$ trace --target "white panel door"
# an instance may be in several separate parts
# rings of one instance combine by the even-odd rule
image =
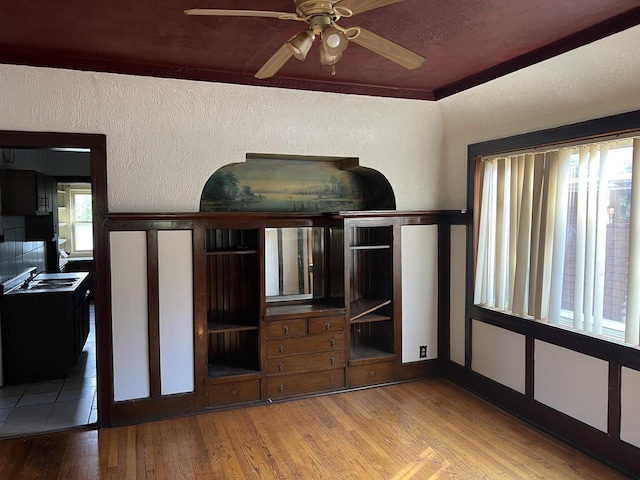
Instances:
[[[148,333],[147,241],[145,231],[110,232],[110,235],[113,350],[114,401],[121,401],[148,397],[150,393]]]
[[[194,391],[194,346],[193,323],[193,254],[192,231],[158,231],[159,322],[161,391],[162,395],[190,392]]]
[[[402,311],[402,362],[407,363],[426,359],[435,359],[438,355],[437,347],[438,299],[438,225],[407,225],[401,227]],[[421,347],[426,347],[426,357],[420,359]]]

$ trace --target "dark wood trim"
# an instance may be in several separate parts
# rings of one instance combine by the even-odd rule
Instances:
[[[113,414],[112,426],[122,426],[187,415],[195,412],[195,393],[173,395],[120,402],[114,402],[112,406]]]
[[[640,347],[636,347],[625,344],[612,342],[605,339],[582,334],[582,333],[530,319],[522,318],[473,305],[468,307],[470,318],[526,336],[530,336],[536,339],[606,361],[614,361],[633,369],[640,370]]]
[[[207,299],[206,286],[207,271],[206,266],[206,233],[204,228],[200,225],[195,225],[193,232],[193,252],[194,264],[193,266],[194,284],[194,379],[196,408],[203,409],[207,406],[205,383],[201,380],[207,378],[207,307],[206,303]]]
[[[449,378],[482,395],[509,411],[606,462],[623,469],[636,476],[640,476],[640,464],[636,461],[639,449],[620,440],[621,418],[621,368],[625,366],[640,371],[640,348],[610,341],[530,319],[522,318],[473,305],[475,234],[477,230],[477,219],[474,214],[473,228],[469,229],[467,241],[466,363],[465,368],[458,367],[452,361],[447,368]],[[535,401],[534,368],[536,339],[545,342],[606,361],[609,365],[608,414],[608,433],[601,432]],[[536,132],[470,145],[468,149],[467,194],[467,207],[470,212],[476,207],[479,175],[477,163],[482,156],[571,142],[578,142],[619,135],[640,130],[640,110]],[[525,392],[524,396],[471,371],[472,337],[471,319],[479,321],[526,336],[526,361]]]
[[[501,408],[555,437],[592,456],[600,461],[624,472],[635,478],[640,478],[640,464],[637,460],[638,456],[638,448],[621,441],[611,435],[594,428],[554,409],[549,407],[479,374],[459,366],[453,362],[449,362],[447,369],[449,379],[457,384],[497,405]]]
[[[440,224],[438,227],[438,335],[438,358],[443,359],[450,359],[450,315],[451,287],[451,224]]]
[[[149,230],[147,233],[147,285],[148,307],[148,351],[150,386],[150,394],[151,398],[161,397],[160,339],[159,312],[159,290],[158,251],[158,230]]]
[[[437,89],[433,92],[436,100],[458,93],[529,66],[543,61],[635,26],[640,24],[640,7],[636,7],[624,13],[555,42],[484,71],[443,87]]]
[[[552,145],[565,142],[597,139],[602,136],[621,135],[640,129],[640,110],[629,112],[544,130],[516,135],[509,137],[472,144],[468,148],[468,172],[468,190],[475,185],[472,180],[475,176],[475,161],[477,156],[490,155],[530,148]],[[467,200],[468,209],[473,209],[473,195],[468,195]]]
[[[401,363],[395,366],[394,372],[396,381],[404,381],[436,376],[440,376],[442,372],[441,370],[440,361],[436,359],[426,360],[415,362],[405,363]]]
[[[621,380],[622,371],[621,366],[616,362],[609,362],[609,373],[608,410],[608,433],[610,437],[616,438],[620,438],[621,428],[621,394],[622,378]]]
[[[258,80],[251,74],[198,69],[163,65],[134,63],[97,58],[78,57],[57,53],[37,51],[13,50],[9,48],[4,48],[0,53],[0,63],[60,68],[84,71],[116,73],[152,77],[190,80],[264,87],[273,87],[289,89],[335,93],[421,100],[435,100],[432,90],[415,89],[363,84],[326,82],[319,80],[308,80],[280,77],[275,77],[264,80]]]
[[[394,365],[394,378],[398,378],[403,367],[402,358],[403,333],[402,330],[402,257],[401,246],[402,242],[401,225],[396,223],[392,227],[392,244],[393,248],[392,255],[393,288],[392,297],[393,306],[394,346],[394,352],[396,353]]]
[[[535,338],[532,336],[525,336],[525,394],[527,398],[534,398],[535,386]]]
[[[108,234],[101,220],[108,211],[107,180],[106,136],[102,134],[12,131],[0,131],[0,143],[3,147],[44,148],[65,147],[88,148],[90,165],[93,207],[94,261],[95,270],[94,287],[95,316],[96,330],[98,425],[102,427],[111,426],[111,404],[113,400],[112,367],[111,305],[110,288],[109,247]]]

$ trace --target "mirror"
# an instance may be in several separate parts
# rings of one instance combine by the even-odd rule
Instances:
[[[323,280],[324,276],[324,229],[320,227],[288,227],[284,228],[265,228],[265,293],[267,302],[302,300],[324,296]]]

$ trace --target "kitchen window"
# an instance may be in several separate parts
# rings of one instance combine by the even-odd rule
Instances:
[[[71,231],[71,255],[91,254],[93,250],[92,208],[92,199],[91,190],[87,189],[76,189],[72,188],[70,191],[70,209]]]
[[[638,292],[640,287],[640,198],[633,200],[632,191],[640,188],[640,140],[629,137],[590,143],[524,151],[482,157],[477,163],[478,204],[474,298],[474,304],[506,313],[564,327],[603,338],[639,345],[640,298],[627,292]]]

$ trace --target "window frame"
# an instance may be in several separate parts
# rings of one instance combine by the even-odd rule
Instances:
[[[91,222],[75,222],[75,196],[79,194],[82,195],[90,195],[93,203],[93,195],[90,187],[77,187],[71,186],[69,189],[69,225],[70,231],[69,240],[71,248],[70,247],[69,257],[84,257],[93,255],[94,249],[88,250],[76,250],[76,234],[75,227],[77,223],[86,224],[86,223],[93,224],[93,218]]]
[[[479,188],[481,180],[481,161],[483,157],[523,150],[532,150],[551,147],[568,143],[581,142],[588,143],[597,139],[613,138],[640,131],[640,110],[554,128],[522,134],[468,145],[467,177],[467,211],[471,216],[467,237],[466,314],[466,343],[470,348],[472,319],[477,320],[527,336],[528,348],[533,348],[533,342],[537,339],[605,360],[609,360],[613,357],[619,359],[621,365],[640,370],[640,347],[634,346],[556,325],[552,325],[480,306],[474,304],[475,261],[477,253],[477,233],[479,229],[479,217],[476,213],[479,202]],[[471,349],[467,348],[466,367],[471,368]],[[533,364],[526,367],[533,370]]]

